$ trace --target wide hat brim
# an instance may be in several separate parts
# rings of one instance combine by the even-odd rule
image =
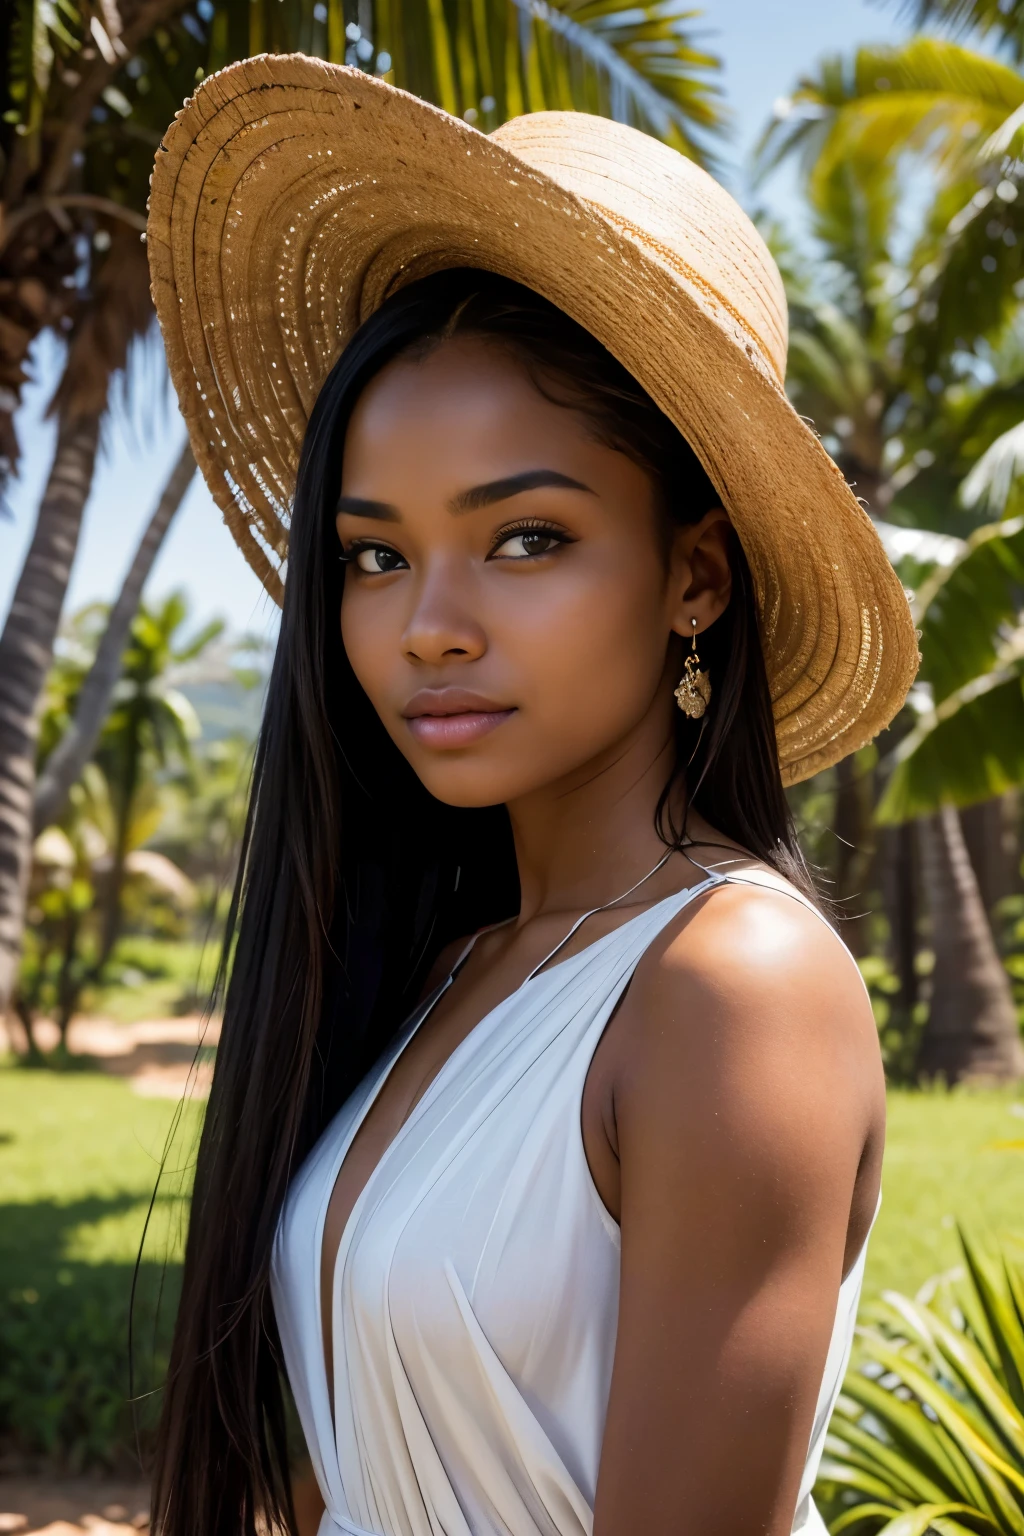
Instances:
[[[156,157],[147,235],[153,290],[169,366],[200,468],[246,559],[280,602],[291,496],[306,423],[325,376],[360,323],[402,284],[442,268],[472,264],[516,279],[554,302],[601,341],[669,416],[697,452],[737,530],[753,574],[784,782],[794,784],[869,741],[901,707],[920,660],[907,598],[868,516],[813,432],[796,414],[784,392],[786,306],[776,270],[755,229],[719,185],[673,150],[626,126],[579,113],[538,113],[514,120],[490,135],[360,71],[297,55],[247,59],[207,79],[175,119]]]

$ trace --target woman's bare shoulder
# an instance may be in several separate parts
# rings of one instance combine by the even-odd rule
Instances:
[[[767,1010],[782,1009],[790,1022],[787,1037],[806,1028],[818,1036],[826,1020],[831,1031],[849,1032],[877,1056],[877,1034],[868,995],[855,960],[824,912],[807,895],[776,871],[753,859],[737,858],[716,872],[727,875],[726,883],[708,890],[669,924],[639,964],[633,986],[648,1015],[666,1024],[681,1006],[697,1001],[723,1018],[755,1019]]]
[[[855,960],[827,920],[778,874],[754,862],[730,868],[730,882],[706,892],[665,929],[640,962],[623,1004],[613,1071],[616,1105],[631,1103],[639,1114],[662,1098],[665,1083],[673,1084],[676,1108],[702,1119],[703,1107],[714,1100],[719,1123],[735,1141],[779,1147],[792,1140],[791,1153],[803,1157],[823,1134],[841,1139],[853,1151],[877,1134],[884,1122],[884,1081],[875,1020]]]
[[[784,993],[813,995],[821,981],[827,977],[831,996],[846,995],[859,1013],[871,1009],[857,963],[823,908],[806,892],[771,867],[749,857],[735,857],[714,872],[725,876],[725,883],[711,889],[669,925],[651,951],[652,967],[665,975],[717,983],[721,989],[776,987]]]

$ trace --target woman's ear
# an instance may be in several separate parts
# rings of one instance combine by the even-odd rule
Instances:
[[[687,638],[706,629],[725,611],[731,597],[732,575],[728,555],[729,534],[732,526],[725,510],[719,507],[709,511],[697,523],[676,529],[670,560],[670,591],[674,599],[670,619],[671,630]],[[692,619],[698,620],[695,630]]]

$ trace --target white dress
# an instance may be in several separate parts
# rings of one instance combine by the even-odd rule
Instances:
[[[289,1189],[275,1244],[270,1285],[286,1366],[325,1508],[321,1536],[590,1536],[616,1335],[620,1254],[619,1230],[593,1184],[580,1133],[583,1086],[598,1041],[641,956],[664,926],[701,892],[738,876],[715,874],[636,915],[584,949],[532,976],[481,1020],[451,1054],[373,1171],[345,1225],[333,1273],[334,1424],[325,1373],[320,1288],[322,1239],[328,1203],[346,1151],[392,1065],[452,978],[428,998],[329,1124]],[[848,1362],[867,1244],[841,1286],[793,1530],[809,1535],[826,1532],[811,1496],[828,1422]],[[776,883],[760,873],[744,881]]]

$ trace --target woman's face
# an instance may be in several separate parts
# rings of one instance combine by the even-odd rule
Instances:
[[[723,610],[729,595],[725,513],[718,511],[674,536],[669,553],[649,476],[626,456],[597,442],[580,414],[544,399],[515,358],[479,338],[457,336],[420,360],[398,358],[371,381],[356,406],[346,435],[337,528],[348,561],[341,612],[343,641],[354,672],[389,733],[428,790],[441,801],[462,807],[506,803],[595,771],[644,733],[668,740],[682,650],[672,636],[704,628]]]

